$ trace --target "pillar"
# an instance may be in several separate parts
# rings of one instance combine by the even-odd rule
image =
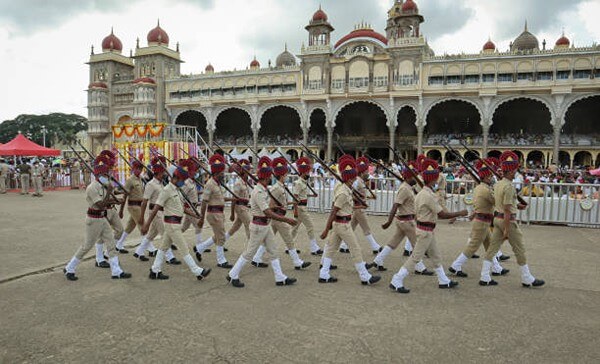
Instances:
[[[215,130],[211,128],[210,128],[206,131],[208,131],[208,144],[211,149],[213,144],[214,138],[214,132]]]
[[[486,159],[488,151],[489,135],[490,124],[488,122],[487,125],[483,125],[482,128],[483,136],[482,149],[482,153],[481,157]]]
[[[418,124],[417,127],[418,131],[417,140],[417,152],[418,154],[422,154],[423,152],[423,141],[424,125],[422,124]]]
[[[557,166],[561,165],[560,164],[559,158],[560,144],[560,127],[561,129],[560,121],[559,121],[554,125],[554,129],[553,154],[553,163]]]
[[[333,159],[332,150],[332,145],[333,141],[332,141],[334,129],[333,126],[327,126],[327,147],[326,158],[326,162],[328,162]]]
[[[254,128],[252,129],[253,135],[253,148],[257,153],[259,152],[257,148],[258,148],[258,142],[259,130],[258,128]],[[258,160],[255,162],[258,163]]]
[[[309,130],[307,126],[303,127],[303,143],[304,145],[308,145]]]
[[[389,129],[389,144],[394,150],[395,148],[395,127],[390,126]],[[391,161],[393,161],[395,157],[393,151],[391,150],[389,150],[389,155],[388,159]]]

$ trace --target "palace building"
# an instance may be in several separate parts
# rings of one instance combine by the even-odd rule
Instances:
[[[112,33],[102,41],[102,53],[92,53],[89,60],[90,82],[88,89],[89,135],[96,149],[112,143],[111,126],[119,124],[140,124],[162,122],[173,125],[191,126],[209,142],[216,141],[225,148],[245,149],[243,141],[258,148],[279,146],[295,157],[301,149],[298,143],[303,142],[328,159],[335,158],[340,148],[351,153],[368,153],[375,157],[388,158],[387,142],[411,158],[421,151],[444,163],[454,159],[440,144],[448,142],[470,159],[474,158],[458,143],[462,139],[481,155],[494,155],[508,149],[515,150],[526,162],[546,165],[559,162],[563,165],[599,165],[600,158],[600,45],[576,46],[563,35],[557,34],[556,40],[539,40],[526,24],[507,50],[498,50],[492,39],[482,39],[482,51],[473,54],[436,55],[420,30],[424,19],[414,0],[396,0],[388,15],[384,30],[380,32],[363,22],[346,35],[334,35],[335,21],[320,8],[310,17],[306,27],[307,39],[296,56],[284,47],[274,62],[252,59],[245,70],[216,71],[217,65],[208,64],[202,74],[184,75],[180,73],[181,56],[178,42],[174,47],[167,33],[159,24],[147,34],[147,44],[141,46],[139,39],[133,53],[125,57],[121,41]]]

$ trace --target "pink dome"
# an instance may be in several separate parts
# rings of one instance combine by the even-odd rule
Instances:
[[[169,37],[167,33],[160,27],[160,23],[158,22],[156,27],[149,32],[147,36],[147,40],[149,44],[154,43],[163,44],[168,46],[169,42]]]
[[[107,83],[101,82],[94,82],[90,84],[89,84],[88,88],[90,89],[95,88],[102,88],[106,89],[108,88],[106,84]]]
[[[113,50],[120,52],[121,52],[123,48],[122,43],[119,38],[115,36],[112,29],[111,28],[111,33],[103,39],[102,44],[102,48],[103,52],[105,52]]]
[[[416,3],[412,0],[407,0],[404,4],[403,2],[402,9],[401,7],[403,13],[418,13],[418,8]]]
[[[319,7],[319,8],[313,15],[312,20],[315,21],[325,21],[325,23],[328,19],[328,17],[326,13]]]
[[[484,50],[495,50],[496,48],[495,44],[490,40],[489,40],[484,44],[483,49]]]
[[[388,41],[386,37],[381,34],[376,32],[371,29],[358,29],[354,30],[340,39],[334,46],[336,49],[338,46],[351,39],[363,37],[367,37],[371,38],[376,39],[387,45]]]
[[[155,84],[155,82],[152,78],[146,77],[141,77],[143,78],[138,78],[133,81],[134,84],[143,83]]]

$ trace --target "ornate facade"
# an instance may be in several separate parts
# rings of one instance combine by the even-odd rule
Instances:
[[[600,160],[600,131],[596,120],[600,107],[600,46],[575,47],[563,34],[551,47],[540,41],[526,27],[506,51],[498,50],[490,39],[477,54],[435,55],[419,28],[424,19],[413,0],[397,0],[389,11],[384,36],[363,22],[333,43],[334,23],[320,7],[314,14],[306,27],[308,38],[297,57],[286,49],[272,62],[263,67],[255,57],[245,70],[215,72],[215,67],[209,64],[201,74],[181,75],[179,47],[170,49],[168,35],[159,25],[148,33],[148,47],[136,46],[135,54],[123,57],[121,42],[111,33],[102,43],[103,53],[90,56],[89,135],[100,145],[110,142],[110,125],[121,122],[143,123],[153,121],[196,126],[199,133],[226,146],[240,145],[241,139],[255,145],[284,145],[293,153],[301,140],[330,159],[337,152],[336,148],[383,157],[388,155],[385,142],[402,149],[409,157],[419,151],[445,162],[450,158],[440,146],[441,141],[457,144],[456,140],[465,140],[480,154],[496,153],[506,149],[517,149],[525,159],[543,164],[598,164]],[[460,145],[454,145],[462,152],[466,152]]]

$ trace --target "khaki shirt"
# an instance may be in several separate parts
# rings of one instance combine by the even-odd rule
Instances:
[[[269,201],[270,197],[267,192],[266,188],[258,182],[251,192],[250,200],[250,204],[251,214],[254,216],[265,217],[264,211],[269,209]]]
[[[483,182],[476,186],[473,192],[473,203],[474,211],[478,213],[492,214],[494,210],[494,204],[495,202],[493,192],[491,186]]]
[[[446,191],[447,185],[446,176],[442,173],[440,171],[439,176],[437,182],[438,187],[436,191],[436,192],[441,199],[445,200],[446,198]],[[440,201],[441,204],[445,203],[443,202],[445,201]]]
[[[249,199],[252,190],[240,177],[235,183],[233,188],[233,192],[240,198],[243,199]]]
[[[202,197],[203,202],[207,202],[209,206],[223,206],[225,203],[224,196],[222,188],[218,182],[214,178],[210,178],[205,184],[205,186]]]
[[[149,182],[147,183],[144,190],[143,199],[147,199],[149,203],[155,204],[161,191],[163,188],[162,183],[155,178],[154,178]]]
[[[307,181],[305,180],[301,177],[299,177],[294,183],[293,189],[293,193],[297,196],[299,200],[306,200],[308,197],[308,190]]]
[[[416,220],[421,222],[425,222],[436,223],[438,219],[438,213],[442,211],[442,208],[438,201],[438,196],[434,193],[430,187],[425,186],[417,195],[415,199]]]
[[[353,184],[354,189],[360,194],[363,199],[366,198],[367,194],[367,190],[366,185],[364,181],[361,177],[357,177],[354,183]]]
[[[338,182],[334,188],[334,207],[340,208],[338,214],[341,216],[345,216],[352,215],[353,210],[354,206],[352,190],[344,183]]]
[[[184,194],[193,204],[197,204],[199,200],[198,197],[198,193],[196,187],[196,182],[189,178],[185,180],[184,184],[181,188],[181,189]]]
[[[97,205],[100,202],[106,197],[107,191],[101,183],[94,179],[88,186],[86,189],[86,199],[89,208],[100,209]]]
[[[71,166],[70,169],[75,172],[80,170],[80,163],[79,161],[75,161]]]
[[[400,186],[396,194],[394,202],[399,205],[397,211],[397,216],[406,215],[415,215],[415,209],[414,205],[415,197],[414,191],[411,185],[404,181]]]
[[[164,211],[164,216],[174,216],[183,217],[184,211],[183,205],[180,198],[179,193],[176,186],[169,182],[162,190],[159,194],[156,204],[163,207]]]
[[[30,171],[31,167],[27,164],[21,164],[17,166],[17,169],[21,175],[26,174],[30,174]]]
[[[513,214],[517,213],[517,193],[511,181],[504,178],[495,184],[493,193],[495,198],[495,211],[500,213],[504,213],[504,205],[510,205],[510,213]]]
[[[131,175],[127,180],[124,185],[125,191],[129,194],[128,199],[132,201],[141,201],[144,196],[144,191],[143,184],[141,178],[134,176],[136,175]]]
[[[44,167],[41,165],[35,165],[31,168],[32,174],[35,177],[40,177],[42,176],[44,171]]]
[[[0,176],[4,177],[8,176],[9,170],[9,165],[5,163],[0,163]]]
[[[271,185],[270,191],[273,196],[277,201],[276,203],[272,198],[270,204],[271,207],[275,207],[286,208],[287,206],[287,197],[286,192],[281,182],[277,181],[272,187]],[[282,205],[278,205],[279,202]]]

